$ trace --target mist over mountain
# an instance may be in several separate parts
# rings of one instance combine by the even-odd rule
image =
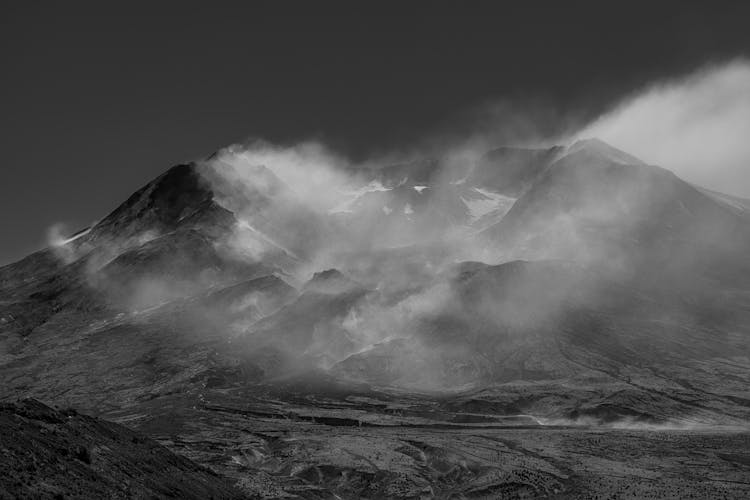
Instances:
[[[353,164],[316,142],[283,147],[260,141],[225,148],[201,160],[171,167],[93,225],[0,270],[0,398],[32,397],[126,423],[154,436],[199,436],[224,426],[222,414],[332,425],[422,426],[512,422],[617,427],[744,427],[750,417],[750,201],[703,189],[595,138],[542,148],[501,146],[467,155],[428,157],[401,162]],[[217,457],[225,452],[188,446],[188,457],[202,463],[214,463],[253,494],[293,491],[302,484],[353,496],[354,480],[394,489],[399,471],[389,470],[382,479],[360,477],[338,485],[312,458],[314,479],[280,472],[258,456],[270,456],[273,439],[265,434],[254,458],[234,450],[231,467]],[[563,488],[558,472],[518,482],[538,494]],[[405,487],[412,497],[424,489],[423,472],[406,472]],[[475,473],[460,484],[475,486],[490,479]],[[261,489],[260,475],[274,477]]]

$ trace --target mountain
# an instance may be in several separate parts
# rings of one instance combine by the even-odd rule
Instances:
[[[544,495],[581,488],[587,481],[568,482],[559,462],[544,462],[551,472],[539,475],[530,463],[540,459],[523,452],[521,473],[508,474],[451,453],[444,437],[422,435],[381,450],[389,464],[371,468],[381,459],[372,451],[395,429],[459,430],[467,436],[516,425],[534,432],[560,425],[681,427],[744,428],[750,418],[750,221],[746,201],[695,187],[666,170],[645,163],[596,139],[572,144],[539,149],[500,147],[468,160],[426,159],[347,172],[249,150],[227,150],[201,161],[172,168],[143,187],[90,228],[0,270],[0,399],[32,397],[128,425],[197,463],[215,468],[251,496],[316,498],[428,496],[430,483],[446,496],[452,491]],[[332,428],[351,457],[342,463],[317,439]],[[506,450],[506,440],[485,445]]]
[[[415,388],[473,387],[522,380],[564,380],[593,368],[610,377],[659,363],[662,372],[670,363],[695,363],[706,352],[717,358],[744,353],[745,302],[750,281],[750,225],[734,206],[602,142],[588,139],[569,146],[537,150],[503,147],[487,153],[442,184],[439,160],[376,169],[368,181],[384,187],[357,193],[345,216],[305,206],[292,187],[263,165],[237,166],[227,159],[176,166],[143,187],[92,228],[61,245],[3,268],[3,370],[22,381],[53,358],[68,359],[61,371],[87,367],[65,392],[85,398],[93,383],[89,350],[105,353],[144,353],[122,363],[146,376],[129,376],[130,400],[155,384],[192,384],[200,370],[230,370],[244,365],[257,381],[320,368],[346,379]],[[498,221],[482,229],[470,215],[471,194],[515,200]],[[26,385],[30,395],[54,398],[55,390],[43,383]],[[462,256],[501,259],[499,264],[460,262]],[[314,268],[327,260],[340,268]],[[145,342],[141,337],[152,331],[161,333]],[[300,226],[317,234],[308,238]],[[307,282],[304,272],[316,272]],[[13,394],[14,383],[3,392]]]

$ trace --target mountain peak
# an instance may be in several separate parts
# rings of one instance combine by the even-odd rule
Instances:
[[[645,165],[645,162],[621,150],[614,147],[598,138],[588,138],[586,139],[581,139],[568,146],[564,153],[565,156],[581,153],[591,156],[601,157],[615,163],[635,165]]]

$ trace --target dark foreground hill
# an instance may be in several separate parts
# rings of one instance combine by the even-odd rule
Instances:
[[[46,499],[100,498],[117,499],[143,498],[156,499],[176,498],[193,499],[238,499],[246,497],[215,473],[171,452],[147,437],[120,425],[79,414],[73,410],[56,411],[35,400],[25,400],[17,403],[0,405],[0,498],[7,499],[35,498]]]

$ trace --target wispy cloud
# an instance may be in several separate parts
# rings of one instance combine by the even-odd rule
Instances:
[[[641,92],[628,99],[587,126],[579,133],[579,137],[597,137],[646,161],[672,170],[684,179],[705,187],[740,196],[750,196],[750,61],[742,59],[719,65],[709,66],[685,77],[651,85]]]

